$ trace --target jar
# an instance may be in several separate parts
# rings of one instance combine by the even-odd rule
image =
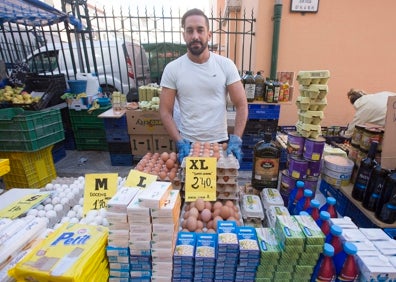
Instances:
[[[348,149],[348,157],[353,161],[354,161],[355,164],[358,157],[358,154],[360,150],[359,151],[359,146],[358,146],[351,144],[349,148]]]
[[[381,140],[381,129],[377,128],[366,128],[364,129],[363,129],[359,145],[361,149],[365,150],[369,150],[371,142],[375,140],[378,141],[379,144]]]
[[[351,140],[351,144],[358,146],[360,146],[361,136],[362,138],[363,131],[365,128],[365,126],[363,125],[355,125],[354,131]]]

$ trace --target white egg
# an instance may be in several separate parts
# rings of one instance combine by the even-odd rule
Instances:
[[[44,210],[39,210],[37,216],[40,217],[45,217],[46,215],[46,211]]]
[[[63,190],[69,189],[69,185],[65,184],[61,184],[63,185],[61,186]]]
[[[62,226],[62,223],[58,223],[54,225],[54,230],[55,230]]]
[[[90,210],[87,212],[87,216],[92,216],[90,215],[94,216],[97,216],[98,214],[98,210]]]
[[[66,197],[66,193],[63,191],[59,193],[58,196],[58,197],[62,199],[62,198]]]
[[[49,203],[45,205],[44,210],[46,211],[53,210],[53,206],[54,207],[51,203]]]
[[[109,223],[107,219],[105,218],[103,218],[102,223],[103,226],[108,227],[109,225]]]
[[[103,217],[99,215],[95,217],[94,222],[99,225],[102,223],[103,219]]]
[[[67,198],[61,198],[61,199],[60,203],[64,206],[69,204],[69,199]]]
[[[57,216],[56,212],[53,210],[48,210],[46,213],[46,217],[49,218],[53,218]]]
[[[99,215],[103,217],[106,217],[107,211],[105,208],[101,208],[99,211]]]
[[[58,213],[62,211],[63,211],[64,208],[62,204],[57,204],[54,206],[54,210]]]
[[[82,207],[82,206],[78,204],[74,206],[73,206],[72,210],[75,210],[73,211],[78,212]]]
[[[79,219],[75,217],[74,217],[72,218],[71,218],[69,222],[72,223],[79,223]]]
[[[67,216],[71,218],[76,216],[76,212],[72,210],[70,210],[67,214]]]
[[[50,197],[46,198],[43,202],[45,206],[46,205],[52,202],[52,199]]]
[[[81,197],[78,202],[79,205],[83,206],[84,202],[84,198],[82,197]]]
[[[30,209],[27,214],[28,215],[30,215],[37,216],[38,212],[38,210],[36,209]]]
[[[61,223],[69,222],[70,220],[70,218],[66,216],[67,217],[64,217],[61,219]]]
[[[83,209],[81,209],[77,212],[77,216],[80,218],[84,217],[83,216],[83,212],[84,213]]]
[[[55,186],[51,183],[47,183],[49,184],[46,184],[45,188],[49,190],[52,190],[54,187]]]
[[[37,216],[27,214],[25,217],[26,220],[31,221],[37,218],[35,217]]]
[[[52,204],[55,205],[59,203],[60,203],[60,198],[57,196],[56,196],[52,198]]]
[[[58,183],[57,182],[54,186],[54,187],[56,190],[61,189],[61,185]]]

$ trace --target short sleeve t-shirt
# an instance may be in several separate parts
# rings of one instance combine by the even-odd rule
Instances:
[[[168,64],[165,68],[161,82],[161,86],[177,90],[176,98],[179,104],[180,118],[179,129],[182,137],[192,142],[196,141],[207,142],[216,142],[223,141],[228,139],[227,128],[227,115],[226,111],[227,91],[225,87],[241,79],[234,63],[229,59],[211,52],[208,61],[202,64],[198,64],[191,61],[186,54]]]

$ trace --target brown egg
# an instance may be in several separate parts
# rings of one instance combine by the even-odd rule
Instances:
[[[234,202],[230,200],[227,200],[225,203],[225,205],[229,207],[229,208],[233,208],[234,206]]]
[[[237,221],[235,217],[231,216],[228,218],[227,217],[227,221],[235,221],[236,222]]]
[[[161,171],[160,173],[159,171],[159,176],[161,180],[165,180],[167,176],[167,173],[165,171]]]
[[[173,168],[175,163],[175,161],[171,159],[168,159],[165,163],[167,169],[169,169],[169,170]]]
[[[195,231],[195,233],[203,233],[203,229],[201,228],[197,228]]]
[[[203,222],[201,220],[197,220],[197,228],[195,229],[201,229],[202,230],[204,226]]]
[[[169,177],[170,181],[173,181],[174,180],[176,176],[176,172],[172,170],[169,172]]]
[[[200,213],[205,207],[205,203],[204,199],[200,198],[198,198],[197,200],[196,198],[195,205],[195,206],[198,210]]]
[[[210,210],[211,212],[212,208],[212,203],[209,201],[205,201],[205,208]]]
[[[224,219],[222,217],[218,216],[214,218],[213,221],[213,229],[217,230],[217,225],[218,221],[222,221]]]
[[[189,231],[194,232],[197,228],[197,219],[195,217],[191,216],[187,219],[186,227]]]
[[[205,208],[205,210],[204,208],[200,214],[202,221],[206,223],[207,222],[211,219],[212,215],[211,211],[210,210]]]
[[[199,212],[197,208],[195,207],[191,207],[193,208],[190,208],[189,212],[189,216],[192,217],[194,217],[196,219],[198,218]]]
[[[213,228],[213,220],[212,220],[208,221],[208,223],[206,225],[207,228],[209,229]]]
[[[183,220],[181,226],[183,227],[181,228],[186,228],[187,224],[187,220],[185,220],[187,219]]]
[[[184,228],[183,227],[182,232],[190,232],[188,229]]]
[[[186,211],[183,216],[184,219],[187,219],[189,216],[189,211]]]
[[[190,202],[189,205],[190,209],[193,207],[195,207],[195,200],[194,202]]]
[[[160,156],[161,160],[163,160],[165,163],[169,158],[169,154],[167,152],[163,152],[163,154],[162,152]]]
[[[214,210],[220,208],[224,205],[219,201],[217,201],[213,204],[212,208],[213,212]]]
[[[229,218],[231,213],[230,212],[230,208],[227,206],[222,206],[220,210],[220,216],[224,219],[225,219]]]
[[[227,149],[227,143],[223,143],[222,146],[223,151],[226,151]]]
[[[175,161],[176,163],[177,158],[177,154],[175,152],[171,152],[169,155],[169,158]]]
[[[215,218],[216,216],[220,216],[221,208],[219,208],[215,209],[212,213],[212,218]]]
[[[206,233],[216,233],[216,230],[215,230],[211,228],[209,229],[207,229]]]

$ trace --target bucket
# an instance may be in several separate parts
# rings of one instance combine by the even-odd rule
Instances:
[[[99,84],[98,78],[92,74],[88,73],[78,73],[77,72],[76,77],[78,80],[85,80],[86,82],[86,92],[87,96],[94,96],[98,94],[100,85]]]
[[[70,90],[71,93],[74,94],[86,93],[87,81],[85,80],[68,80],[68,83]]]

